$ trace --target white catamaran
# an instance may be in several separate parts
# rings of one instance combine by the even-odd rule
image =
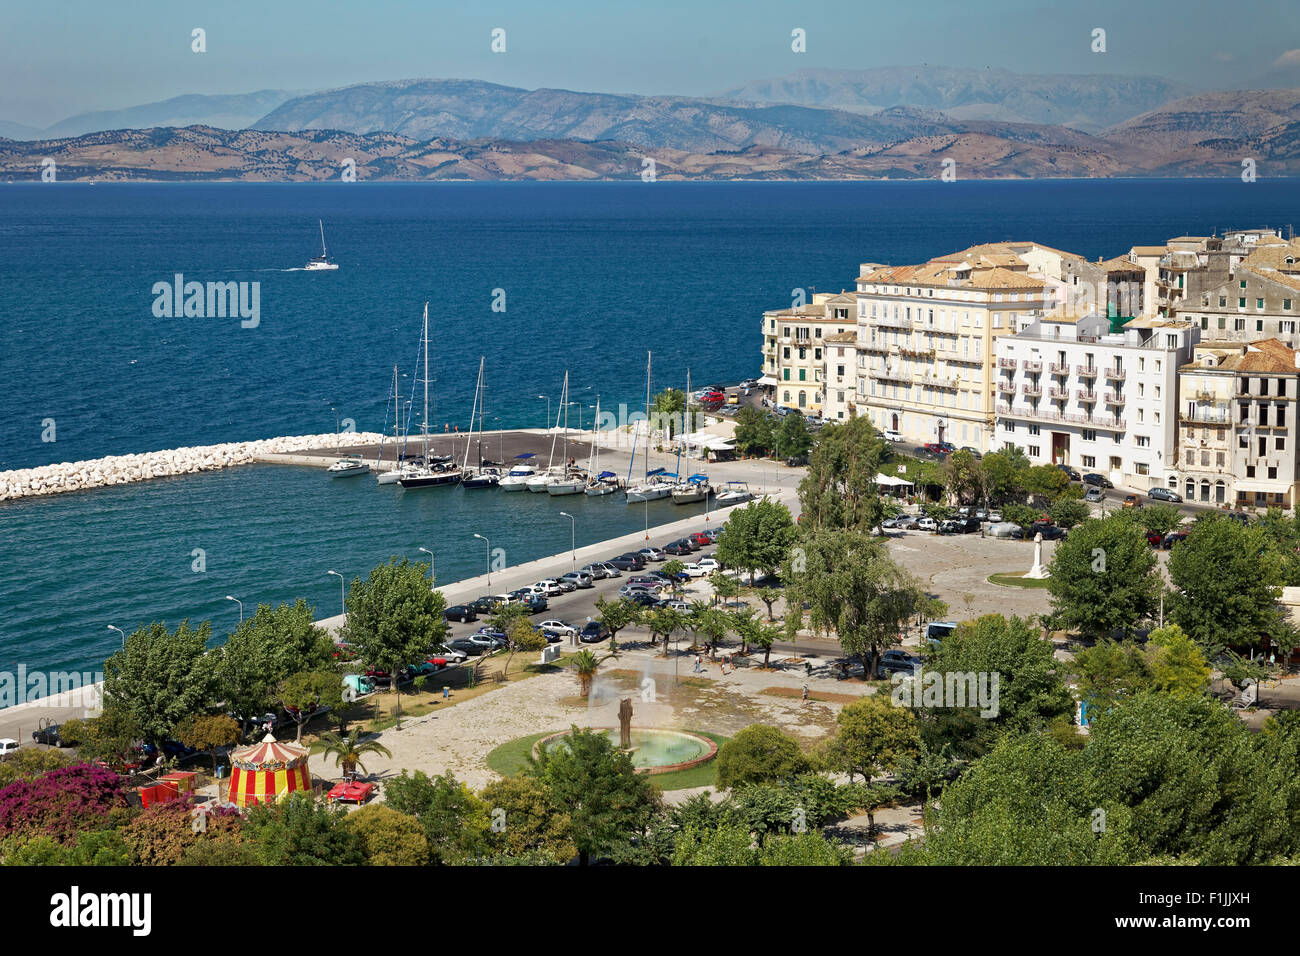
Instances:
[[[323,230],[323,221],[317,220],[320,228],[322,243],[322,253],[320,256],[312,257],[304,268],[308,271],[338,270],[339,266],[328,258]]]

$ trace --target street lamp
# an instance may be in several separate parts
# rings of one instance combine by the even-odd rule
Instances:
[[[571,549],[574,569],[576,569],[576,519],[568,513],[560,512],[560,516],[568,517],[571,521]]]
[[[474,532],[473,536],[485,541],[487,572],[487,589],[491,593],[491,553],[490,542],[487,537]]]
[[[340,581],[342,614],[346,614],[345,578],[338,572],[333,570],[327,571],[327,575],[332,575],[338,577]]]
[[[237,603],[239,607],[239,622],[242,626],[243,620],[243,608],[242,601],[228,594],[224,599]]]
[[[117,627],[109,624],[106,628],[112,631],[117,631],[121,635],[122,641],[122,647],[124,650],[125,644],[125,634],[123,630]]]
[[[434,553],[428,549],[421,547],[418,550],[429,555],[431,565],[430,580],[431,586],[436,582],[435,565],[435,560]]]
[[[548,408],[546,422],[546,428],[550,430],[550,411],[551,405],[549,396],[539,394],[536,398],[546,400]]]

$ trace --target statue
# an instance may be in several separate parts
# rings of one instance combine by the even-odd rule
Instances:
[[[631,698],[623,698],[620,704],[619,711],[620,733],[620,748],[626,750],[631,749],[631,734],[630,729],[633,710]]]
[[[1034,564],[1031,568],[1023,577],[1033,579],[1042,579],[1048,577],[1049,573],[1042,563],[1042,535],[1040,531],[1035,536],[1034,542],[1035,546]]]

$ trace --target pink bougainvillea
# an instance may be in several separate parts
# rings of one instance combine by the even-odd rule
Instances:
[[[124,779],[110,770],[82,763],[51,771],[33,779],[18,781],[0,789],[0,840],[16,836],[47,836],[66,843],[79,832],[97,829],[109,824],[108,818],[113,809],[127,807]]]

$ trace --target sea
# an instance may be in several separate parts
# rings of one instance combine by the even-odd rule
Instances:
[[[428,302],[431,328],[431,421],[435,429],[468,423],[480,357],[487,368],[485,428],[542,427],[556,409],[565,371],[570,375],[570,425],[589,424],[598,395],[602,410],[639,409],[644,399],[647,353],[652,353],[653,389],[732,382],[760,374],[762,313],[819,291],[851,290],[861,262],[913,263],[984,241],[1029,239],[1096,258],[1181,235],[1266,225],[1285,228],[1300,217],[1300,180],[987,181],[983,182],[491,183],[174,184],[0,183],[0,470],[176,447],[311,433],[391,430],[392,366],[399,366],[401,400],[423,400],[416,378],[422,311]],[[339,612],[338,572],[351,579],[393,555],[421,558],[420,546],[436,551],[439,582],[482,573],[484,533],[512,564],[566,550],[572,526],[547,497],[493,493],[378,494],[372,482],[328,481],[313,468],[253,466],[0,505],[0,668],[94,670],[120,642],[110,624],[129,631],[150,621],[211,620],[217,641],[236,626],[239,608],[306,597],[323,617]],[[242,283],[257,294],[257,317],[169,315],[161,303],[179,281]],[[638,529],[645,510],[584,498],[574,527],[579,545]],[[302,269],[321,248],[320,221],[336,272]],[[651,523],[681,515],[666,504],[650,515]]]

